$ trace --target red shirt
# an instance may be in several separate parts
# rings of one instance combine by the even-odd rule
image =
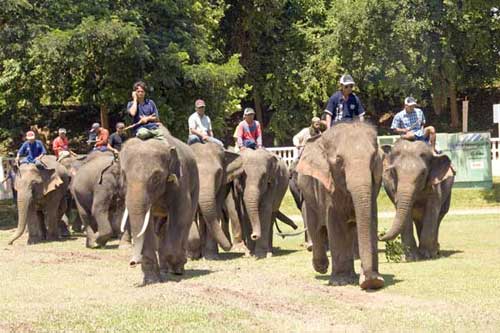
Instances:
[[[108,144],[109,132],[107,129],[101,127],[98,135],[96,139],[95,148],[102,147],[104,146],[107,147]]]
[[[239,123],[237,130],[237,138],[238,146],[243,146],[245,141],[255,142],[259,147],[262,146],[262,133],[259,121],[254,120],[250,125],[244,120]]]
[[[58,136],[53,142],[52,144],[52,148],[54,152],[56,157],[58,157],[59,153],[62,151],[67,151],[68,149],[68,141],[67,137],[63,138]]]

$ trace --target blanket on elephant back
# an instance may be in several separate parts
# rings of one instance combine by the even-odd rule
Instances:
[[[138,138],[142,140],[146,140],[154,138],[155,139],[162,140],[166,139],[159,129],[149,129],[142,127],[137,131],[136,136]]]

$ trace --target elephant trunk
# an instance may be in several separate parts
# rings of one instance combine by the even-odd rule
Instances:
[[[356,219],[359,251],[363,271],[365,276],[370,276],[374,273],[378,273],[378,259],[377,246],[376,231],[377,225],[373,220],[372,193],[371,176],[370,179],[370,183],[354,186],[349,190],[352,196]]]
[[[260,239],[261,235],[261,224],[259,206],[259,199],[260,195],[258,190],[254,189],[249,191],[248,187],[245,191],[244,199],[246,211],[247,211],[251,226],[252,226],[252,232],[250,238],[254,241]]]
[[[415,191],[402,189],[397,195],[396,198],[396,214],[392,225],[389,231],[379,238],[382,241],[389,241],[394,239],[400,234],[401,234],[407,224],[410,220],[411,216],[411,211],[413,204],[414,198],[413,194]]]
[[[12,245],[15,240],[22,236],[26,228],[27,223],[30,216],[30,210],[33,203],[33,197],[30,195],[26,195],[22,196],[18,196],[17,200],[18,212],[18,226],[15,233],[9,241],[7,245]]]
[[[199,201],[199,206],[202,214],[206,222],[208,230],[212,236],[217,242],[225,251],[229,251],[231,248],[231,243],[225,235],[219,222],[219,217],[215,206],[217,202],[216,198],[213,196],[208,196],[200,196]]]
[[[132,238],[134,242],[133,249],[133,254],[129,263],[130,267],[134,267],[142,262],[142,253],[145,235],[144,234],[150,222],[150,217],[151,205],[147,197],[147,193],[144,188],[139,188],[132,186],[128,186],[130,193],[127,193],[126,205],[129,217]]]

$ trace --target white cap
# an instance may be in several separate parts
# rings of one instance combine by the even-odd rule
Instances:
[[[405,99],[405,105],[412,106],[417,105],[417,101],[412,97],[408,97],[406,98]]]
[[[342,75],[339,82],[343,85],[348,85],[350,84],[354,85],[355,83],[352,77],[348,74],[343,74],[345,75]]]

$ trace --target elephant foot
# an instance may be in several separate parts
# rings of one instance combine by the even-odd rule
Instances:
[[[305,242],[300,245],[305,248],[307,248],[305,249],[309,252],[312,252],[313,246],[312,242]]]
[[[52,234],[48,233],[47,236],[47,241],[56,241],[60,239],[58,234]]]
[[[168,280],[168,268],[161,268],[159,272],[160,276],[160,281],[163,282],[167,282]]]
[[[173,274],[176,275],[183,275],[185,271],[184,267],[184,263],[180,263],[178,264],[168,264],[168,272]]]
[[[101,245],[97,243],[95,239],[90,239],[88,236],[86,239],[86,247],[92,249],[97,249],[101,247]]]
[[[405,253],[405,261],[408,262],[417,261],[421,259],[419,254],[417,250],[413,251],[411,251],[407,253]]]
[[[356,279],[357,278],[355,274],[351,273],[349,274],[332,274],[328,284],[332,286],[342,286],[354,284],[357,282]]]
[[[373,273],[367,276],[362,272],[361,273],[359,279],[359,284],[361,288],[361,289],[365,290],[370,289],[379,289],[383,287],[385,283],[384,279],[381,275],[377,273]]]
[[[59,231],[60,236],[65,238],[70,237],[71,234],[66,224],[60,222]]]
[[[142,286],[148,285],[161,282],[161,278],[159,273],[155,272],[145,272],[144,275],[143,282]]]
[[[27,243],[28,245],[32,245],[40,243],[44,241],[43,237],[39,236],[29,236]]]
[[[418,252],[419,252],[420,257],[423,259],[434,259],[438,257],[438,251],[435,249],[420,248]]]
[[[218,254],[216,253],[205,253],[203,256],[205,260],[219,260],[220,258]]]
[[[329,265],[329,263],[328,258],[323,258],[317,259],[313,258],[312,262],[314,270],[319,273],[322,274],[323,274],[327,273]]]

